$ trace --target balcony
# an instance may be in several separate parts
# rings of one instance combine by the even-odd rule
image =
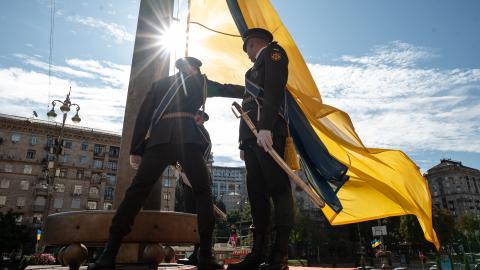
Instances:
[[[107,152],[101,151],[97,152],[94,152],[94,157],[105,157],[106,153]]]
[[[48,186],[45,184],[37,184],[35,187],[35,194],[41,196],[47,196],[48,194]]]

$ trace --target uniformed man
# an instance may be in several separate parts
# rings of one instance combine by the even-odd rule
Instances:
[[[229,265],[228,270],[246,270],[257,269],[266,270],[289,269],[287,260],[289,235],[293,224],[293,201],[291,187],[288,176],[265,150],[274,148],[280,156],[284,156],[284,151],[288,129],[284,114],[286,110],[285,94],[288,77],[288,58],[285,51],[278,43],[273,41],[273,36],[269,31],[259,28],[254,28],[246,31],[243,35],[244,40],[243,49],[253,63],[253,67],[246,72],[245,79],[246,89],[241,108],[250,116],[258,131],[257,139],[242,119],[240,126],[240,144],[241,154],[246,164],[247,176],[247,188],[251,209],[254,230],[252,251],[239,263]],[[274,208],[274,227],[275,239],[271,248],[271,253],[266,260],[265,248],[270,218],[270,198],[272,199]]]
[[[239,95],[243,92],[243,88],[231,85],[225,85],[210,81],[200,71],[201,62],[197,58],[188,57],[176,60],[176,67],[180,70],[177,74],[161,79],[153,84],[143,103],[137,116],[130,151],[130,163],[133,168],[138,170],[133,180],[116,212],[111,224],[109,238],[103,252],[94,264],[89,265],[88,270],[109,269],[115,269],[115,259],[121,244],[122,238],[130,232],[135,218],[155,183],[168,165],[180,162],[190,181],[193,188],[198,216],[198,229],[200,237],[200,247],[197,269],[201,270],[224,269],[213,257],[211,246],[214,223],[213,202],[208,172],[203,155],[205,140],[201,134],[194,119],[197,111],[205,102],[206,96]]]

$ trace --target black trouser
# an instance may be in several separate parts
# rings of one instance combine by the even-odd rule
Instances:
[[[183,182],[179,183],[182,187],[183,197],[183,204],[184,212],[187,213],[196,214],[196,210],[195,195],[191,187],[187,186],[182,180],[179,180]]]
[[[212,235],[214,227],[214,218],[212,196],[208,172],[200,145],[194,144],[160,144],[147,149],[144,154],[139,168],[130,186],[127,190],[124,198],[117,210],[112,222],[110,229],[110,234],[120,237],[127,235],[131,230],[135,217],[138,213],[156,181],[167,166],[177,161],[181,163],[184,171],[187,174],[193,189],[196,208],[198,215],[198,228],[200,236],[201,253],[206,254],[211,251],[211,247]]]
[[[247,187],[254,227],[257,232],[262,233],[267,231],[270,221],[270,198],[272,199],[274,208],[274,219],[276,232],[281,231],[288,234],[293,226],[294,219],[292,191],[290,181],[287,174],[281,168],[265,150],[257,145],[257,141],[253,139],[243,142],[244,156],[247,173]],[[273,147],[281,157],[283,157],[285,148],[285,137],[273,137]],[[280,247],[272,247],[275,249],[281,249],[283,253],[289,247],[284,246]]]

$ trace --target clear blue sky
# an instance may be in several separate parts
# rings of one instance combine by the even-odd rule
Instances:
[[[367,146],[398,149],[405,151],[424,171],[439,162],[439,158],[450,158],[462,161],[465,165],[480,168],[480,2],[472,0],[459,1],[431,0],[418,1],[342,0],[337,1],[315,0],[289,1],[271,0],[297,44],[309,65],[325,102],[348,112],[358,132]],[[0,113],[30,116],[33,109],[45,115],[49,98],[64,96],[70,83],[74,88],[72,96],[82,107],[82,125],[118,131],[121,127],[139,5],[139,0],[110,1],[106,0],[56,1],[55,29],[51,88],[48,83],[48,69],[50,18],[50,0],[0,1],[0,34],[2,38],[0,45]],[[214,150],[218,163],[240,165],[233,141],[228,146],[216,144]],[[222,124],[213,118],[207,126],[213,129]],[[236,126],[231,131],[231,137],[236,139]]]

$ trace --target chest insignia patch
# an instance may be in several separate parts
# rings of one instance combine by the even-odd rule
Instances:
[[[281,53],[277,51],[272,51],[271,55],[270,56],[272,61],[280,61],[282,58]]]

